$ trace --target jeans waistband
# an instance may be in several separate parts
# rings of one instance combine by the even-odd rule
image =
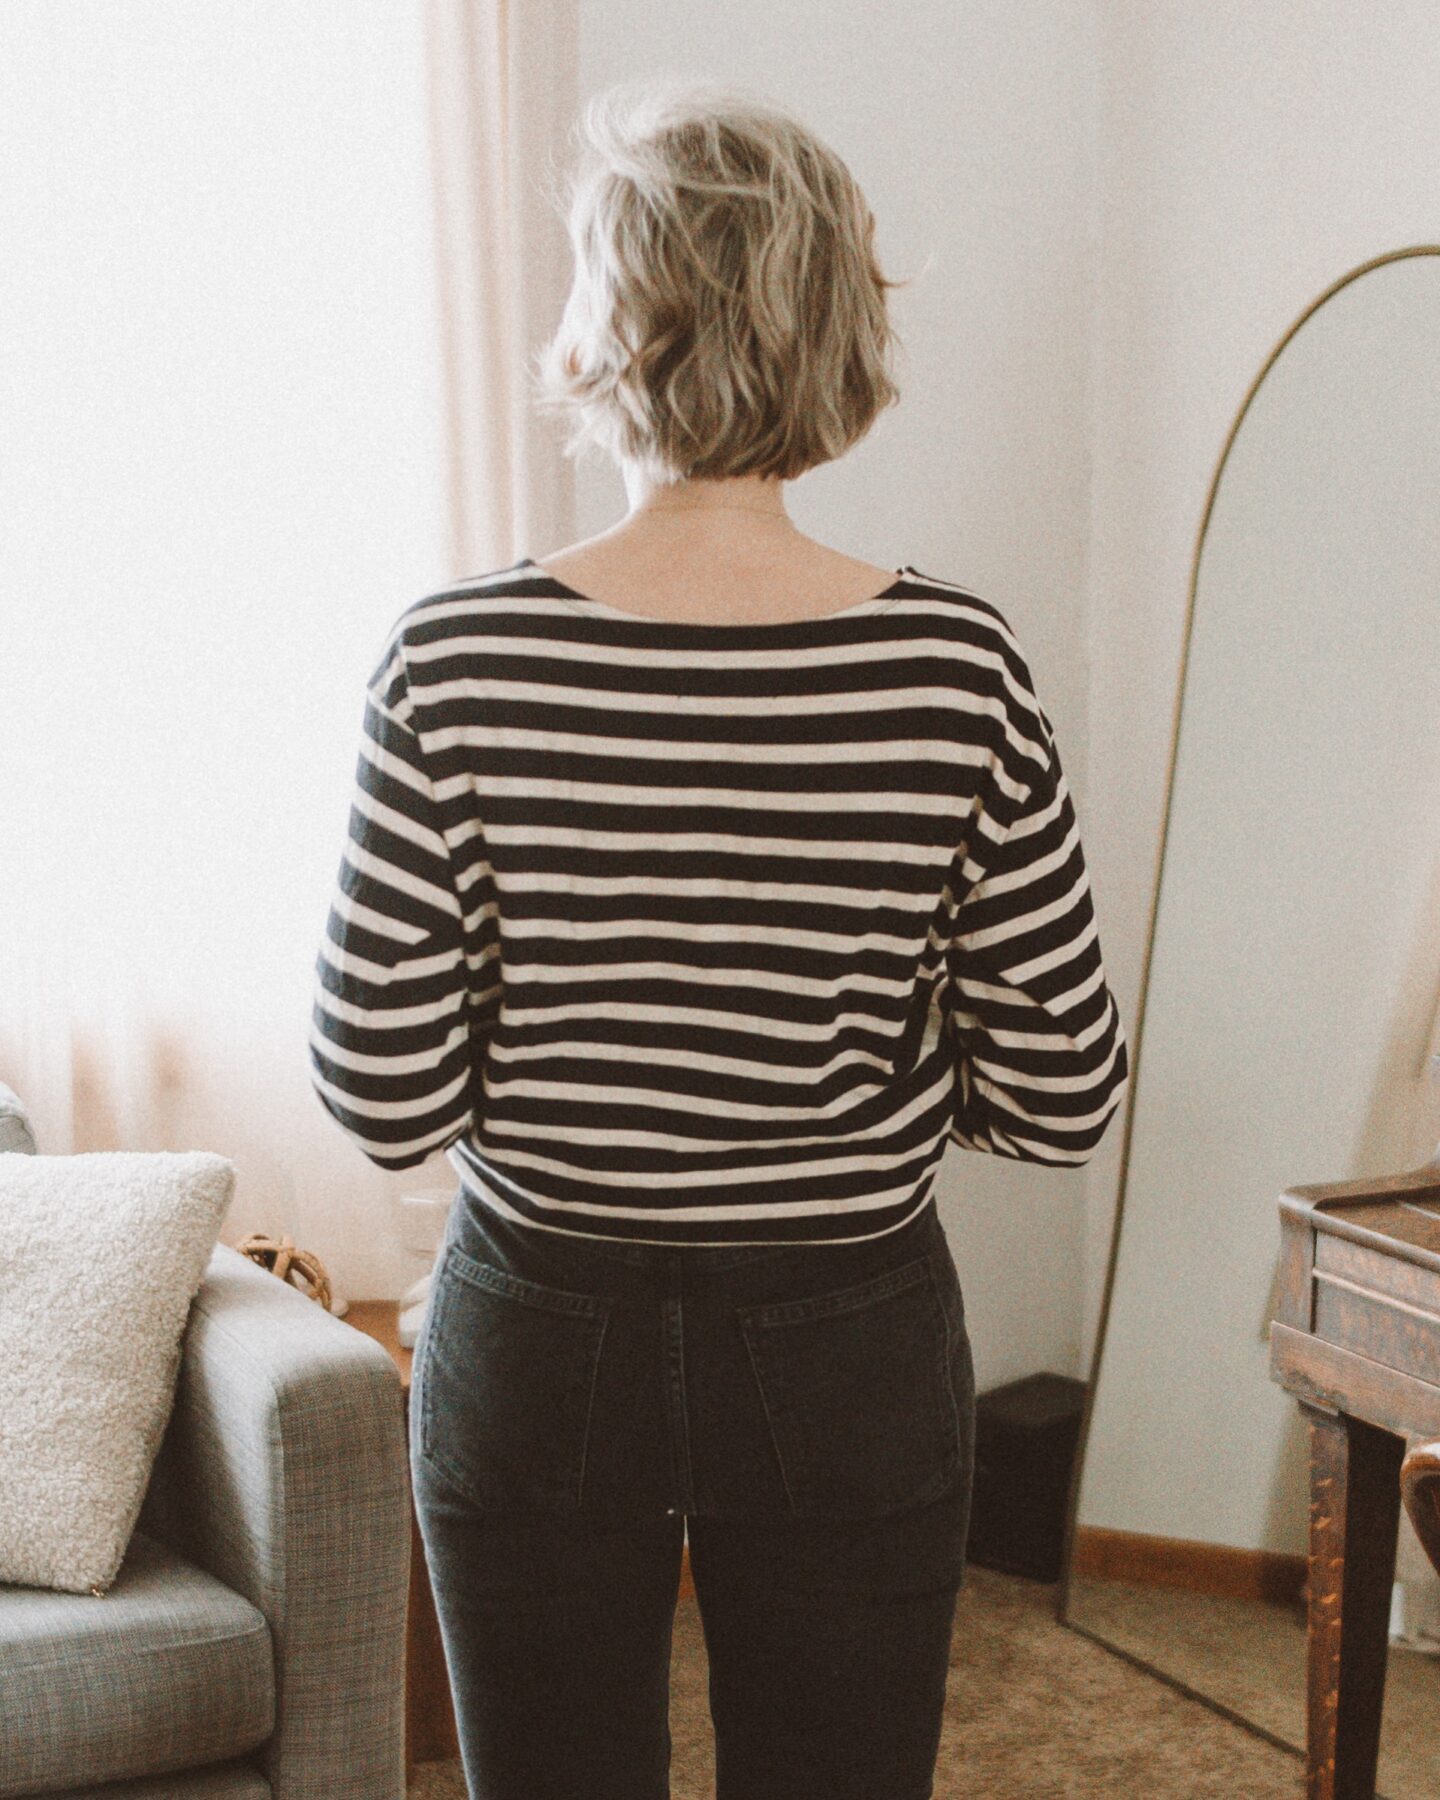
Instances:
[[[892,1248],[904,1241],[925,1239],[939,1224],[932,1190],[928,1192],[916,1213],[897,1228],[872,1236],[835,1242],[754,1244],[726,1246],[677,1246],[593,1238],[509,1218],[462,1184],[454,1205],[464,1208],[482,1231],[521,1247],[541,1241],[558,1252],[567,1252],[580,1258],[619,1262],[633,1268],[659,1273],[680,1268],[699,1274],[762,1263],[784,1257],[845,1261],[858,1260],[881,1245]]]

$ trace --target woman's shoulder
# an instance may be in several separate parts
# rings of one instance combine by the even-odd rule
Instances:
[[[393,638],[425,633],[427,628],[454,628],[456,621],[464,621],[488,601],[534,595],[543,585],[543,576],[526,557],[503,568],[465,576],[427,590],[407,604],[395,619],[390,633]]]
[[[994,624],[1013,637],[1007,617],[998,605],[978,592],[971,586],[937,575],[920,571],[912,565],[906,565],[903,571],[911,588],[925,591],[953,601],[958,611],[967,612]]]
[[[954,634],[961,643],[985,647],[1002,657],[1019,683],[1028,687],[1030,678],[1027,658],[1006,611],[993,600],[979,593],[971,586],[906,565],[904,573],[910,598],[944,603],[934,610],[951,623]]]

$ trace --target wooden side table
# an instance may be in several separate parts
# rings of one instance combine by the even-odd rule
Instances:
[[[1375,1794],[1401,1490],[1425,1518],[1428,1457],[1423,1444],[1412,1462],[1405,1456],[1409,1437],[1440,1438],[1440,1160],[1395,1176],[1297,1187],[1281,1195],[1282,1252],[1277,1314],[1270,1327],[1270,1375],[1296,1398],[1310,1429],[1307,1800],[1370,1800]]]
[[[406,1641],[406,1774],[419,1762],[459,1758],[460,1753],[448,1675],[420,1529],[411,1501],[411,1562]],[[379,1342],[391,1355],[400,1373],[408,1429],[413,1351],[398,1344],[398,1302],[394,1300],[352,1301],[342,1320]]]

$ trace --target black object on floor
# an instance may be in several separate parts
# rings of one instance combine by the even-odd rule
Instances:
[[[1050,1582],[1060,1579],[1066,1506],[1083,1413],[1086,1385],[1080,1380],[1042,1371],[977,1396],[974,1482],[967,1559],[1000,1572]]]

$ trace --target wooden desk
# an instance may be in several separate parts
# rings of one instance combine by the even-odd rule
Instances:
[[[1435,1517],[1436,1445],[1419,1446],[1406,1457],[1407,1437],[1440,1438],[1440,1164],[1440,1157],[1420,1170],[1382,1179],[1295,1188],[1280,1198],[1282,1233],[1280,1298],[1270,1332],[1271,1376],[1297,1398],[1311,1435],[1308,1600],[1307,1792],[1311,1800],[1374,1800],[1401,1492],[1432,1562],[1440,1553]]]
[[[411,1518],[411,1568],[407,1619],[406,1672],[406,1751],[407,1773],[417,1762],[456,1758],[460,1755],[448,1675],[420,1530],[412,1503]],[[398,1343],[398,1301],[352,1301],[342,1320],[377,1340],[391,1354],[400,1372],[408,1427],[413,1351]]]

